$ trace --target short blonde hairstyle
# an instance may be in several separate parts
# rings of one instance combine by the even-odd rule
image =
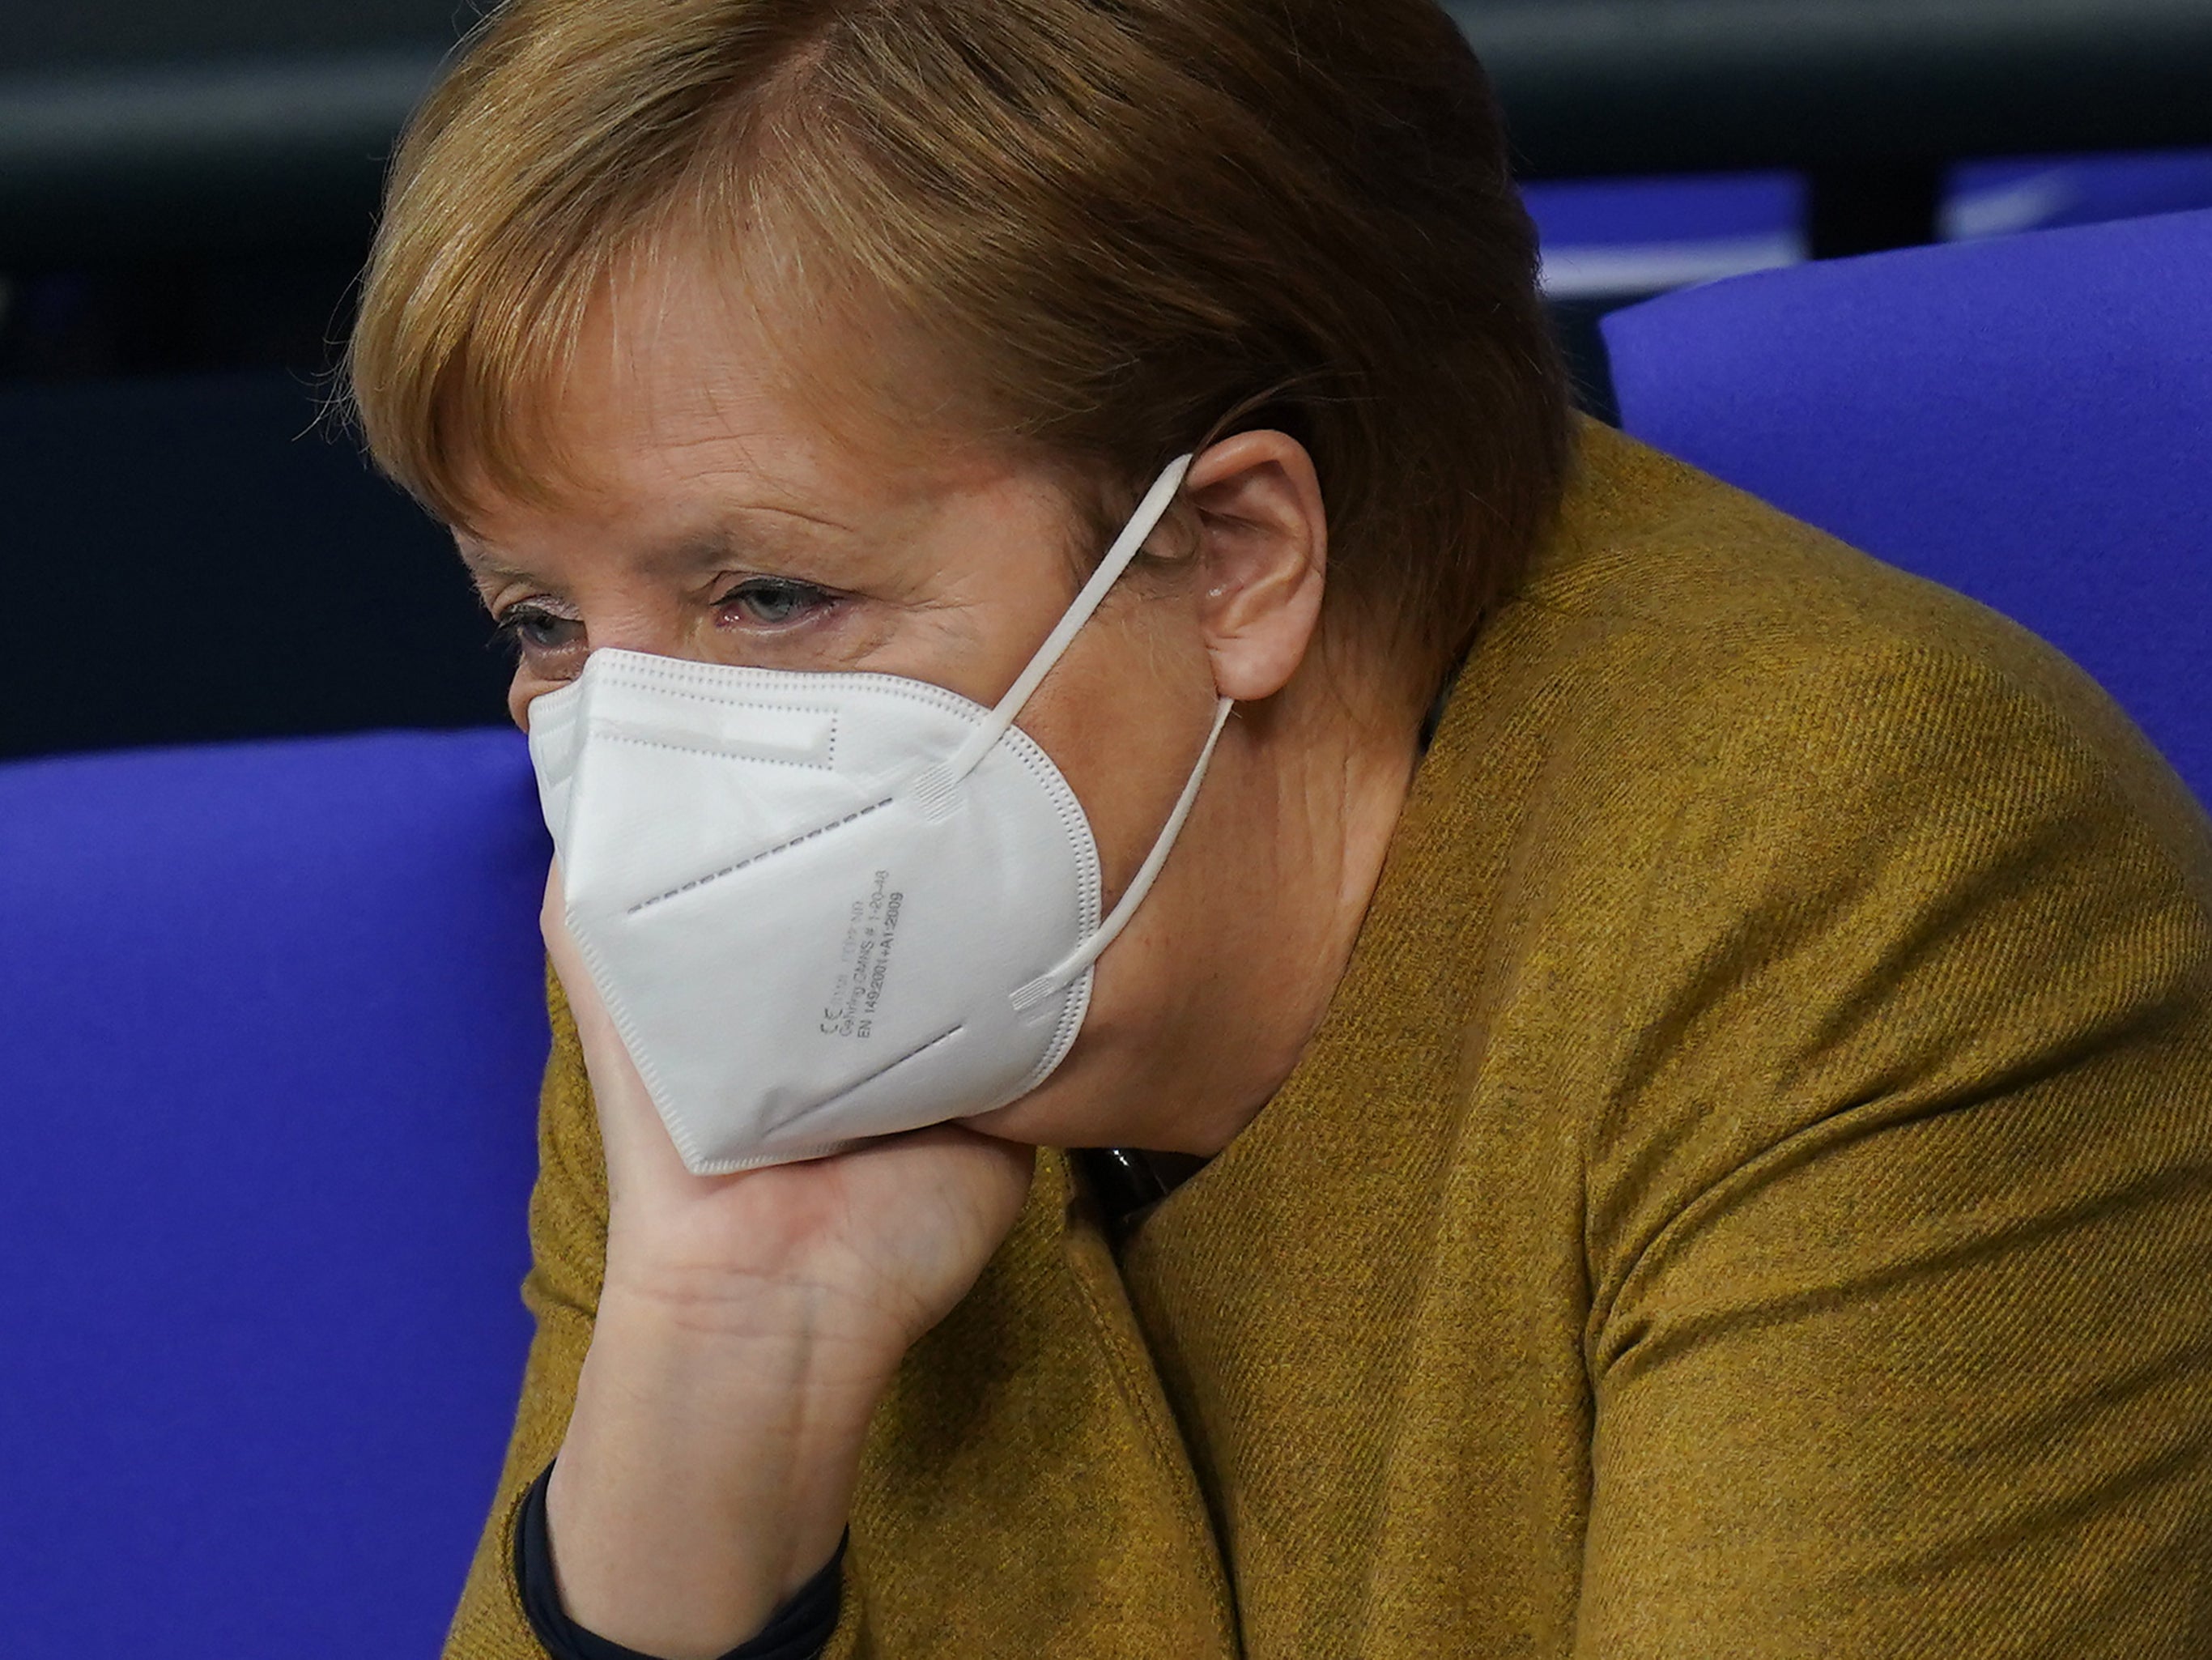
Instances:
[[[1125,509],[1169,458],[1238,429],[1281,428],[1311,451],[1330,506],[1332,623],[1382,637],[1409,679],[1432,689],[1516,576],[1555,513],[1572,451],[1565,380],[1536,289],[1534,236],[1510,179],[1498,112],[1482,69],[1436,0],[510,0],[482,26],[412,125],[398,156],[348,362],[353,405],[377,462],[438,516],[465,526],[490,492],[544,500],[554,462],[532,411],[547,408],[587,311],[623,262],[677,226],[726,245],[744,265],[781,268],[792,294],[850,295],[912,329],[959,384],[950,404],[981,438],[1030,444],[1097,481],[1102,519]]]

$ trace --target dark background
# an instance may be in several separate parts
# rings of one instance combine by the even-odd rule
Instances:
[[[386,160],[400,121],[477,11],[444,0],[87,0],[0,12],[0,590],[7,598],[0,756],[500,720],[505,672],[442,534],[367,469],[327,403]],[[1804,176],[1808,251],[1829,258],[1931,238],[1947,166],[1966,157],[2212,144],[2212,0],[1472,0],[1453,7],[1499,82],[1524,173],[1532,179],[1780,167]],[[1594,319],[1629,295],[1583,295],[1555,307],[1587,404],[1602,415],[1610,402]]]

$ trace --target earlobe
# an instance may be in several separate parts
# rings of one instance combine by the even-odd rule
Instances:
[[[1328,560],[1328,518],[1316,471],[1306,448],[1283,432],[1264,431],[1239,435],[1203,453],[1192,469],[1186,492],[1200,514],[1204,575],[1199,615],[1219,693],[1243,703],[1272,697],[1287,684],[1311,648],[1319,628]]]

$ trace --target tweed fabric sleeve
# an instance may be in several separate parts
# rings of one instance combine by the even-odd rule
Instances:
[[[1789,695],[1728,700],[1705,714],[1650,806],[1663,820],[1624,955],[1605,1100],[1585,1147],[1590,1310],[1585,1346],[1595,1413],[1575,1655],[1597,1660],[1751,1655],[1866,1660],[1961,1655],[2163,1660],[2212,1653],[2201,1581],[2212,1529],[2212,904],[2202,819],[2045,688],[1969,657],[1923,648],[1825,656],[1799,666]]]

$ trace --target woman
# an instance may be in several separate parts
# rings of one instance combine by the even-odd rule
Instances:
[[[526,1298],[539,1323],[506,1474],[448,1647],[459,1660],[531,1655],[2185,1655],[2212,1631],[2212,835],[2141,738],[2057,655],[2006,625],[1568,414],[1481,71],[1429,0],[519,0],[494,18],[418,121],[399,162],[353,353],[357,402],[381,463],[446,520],[519,663],[514,690],[561,849],[546,907],[554,1025]],[[957,1018],[947,1044],[860,1049],[906,1000]],[[883,751],[885,794],[834,813],[854,744]]]

